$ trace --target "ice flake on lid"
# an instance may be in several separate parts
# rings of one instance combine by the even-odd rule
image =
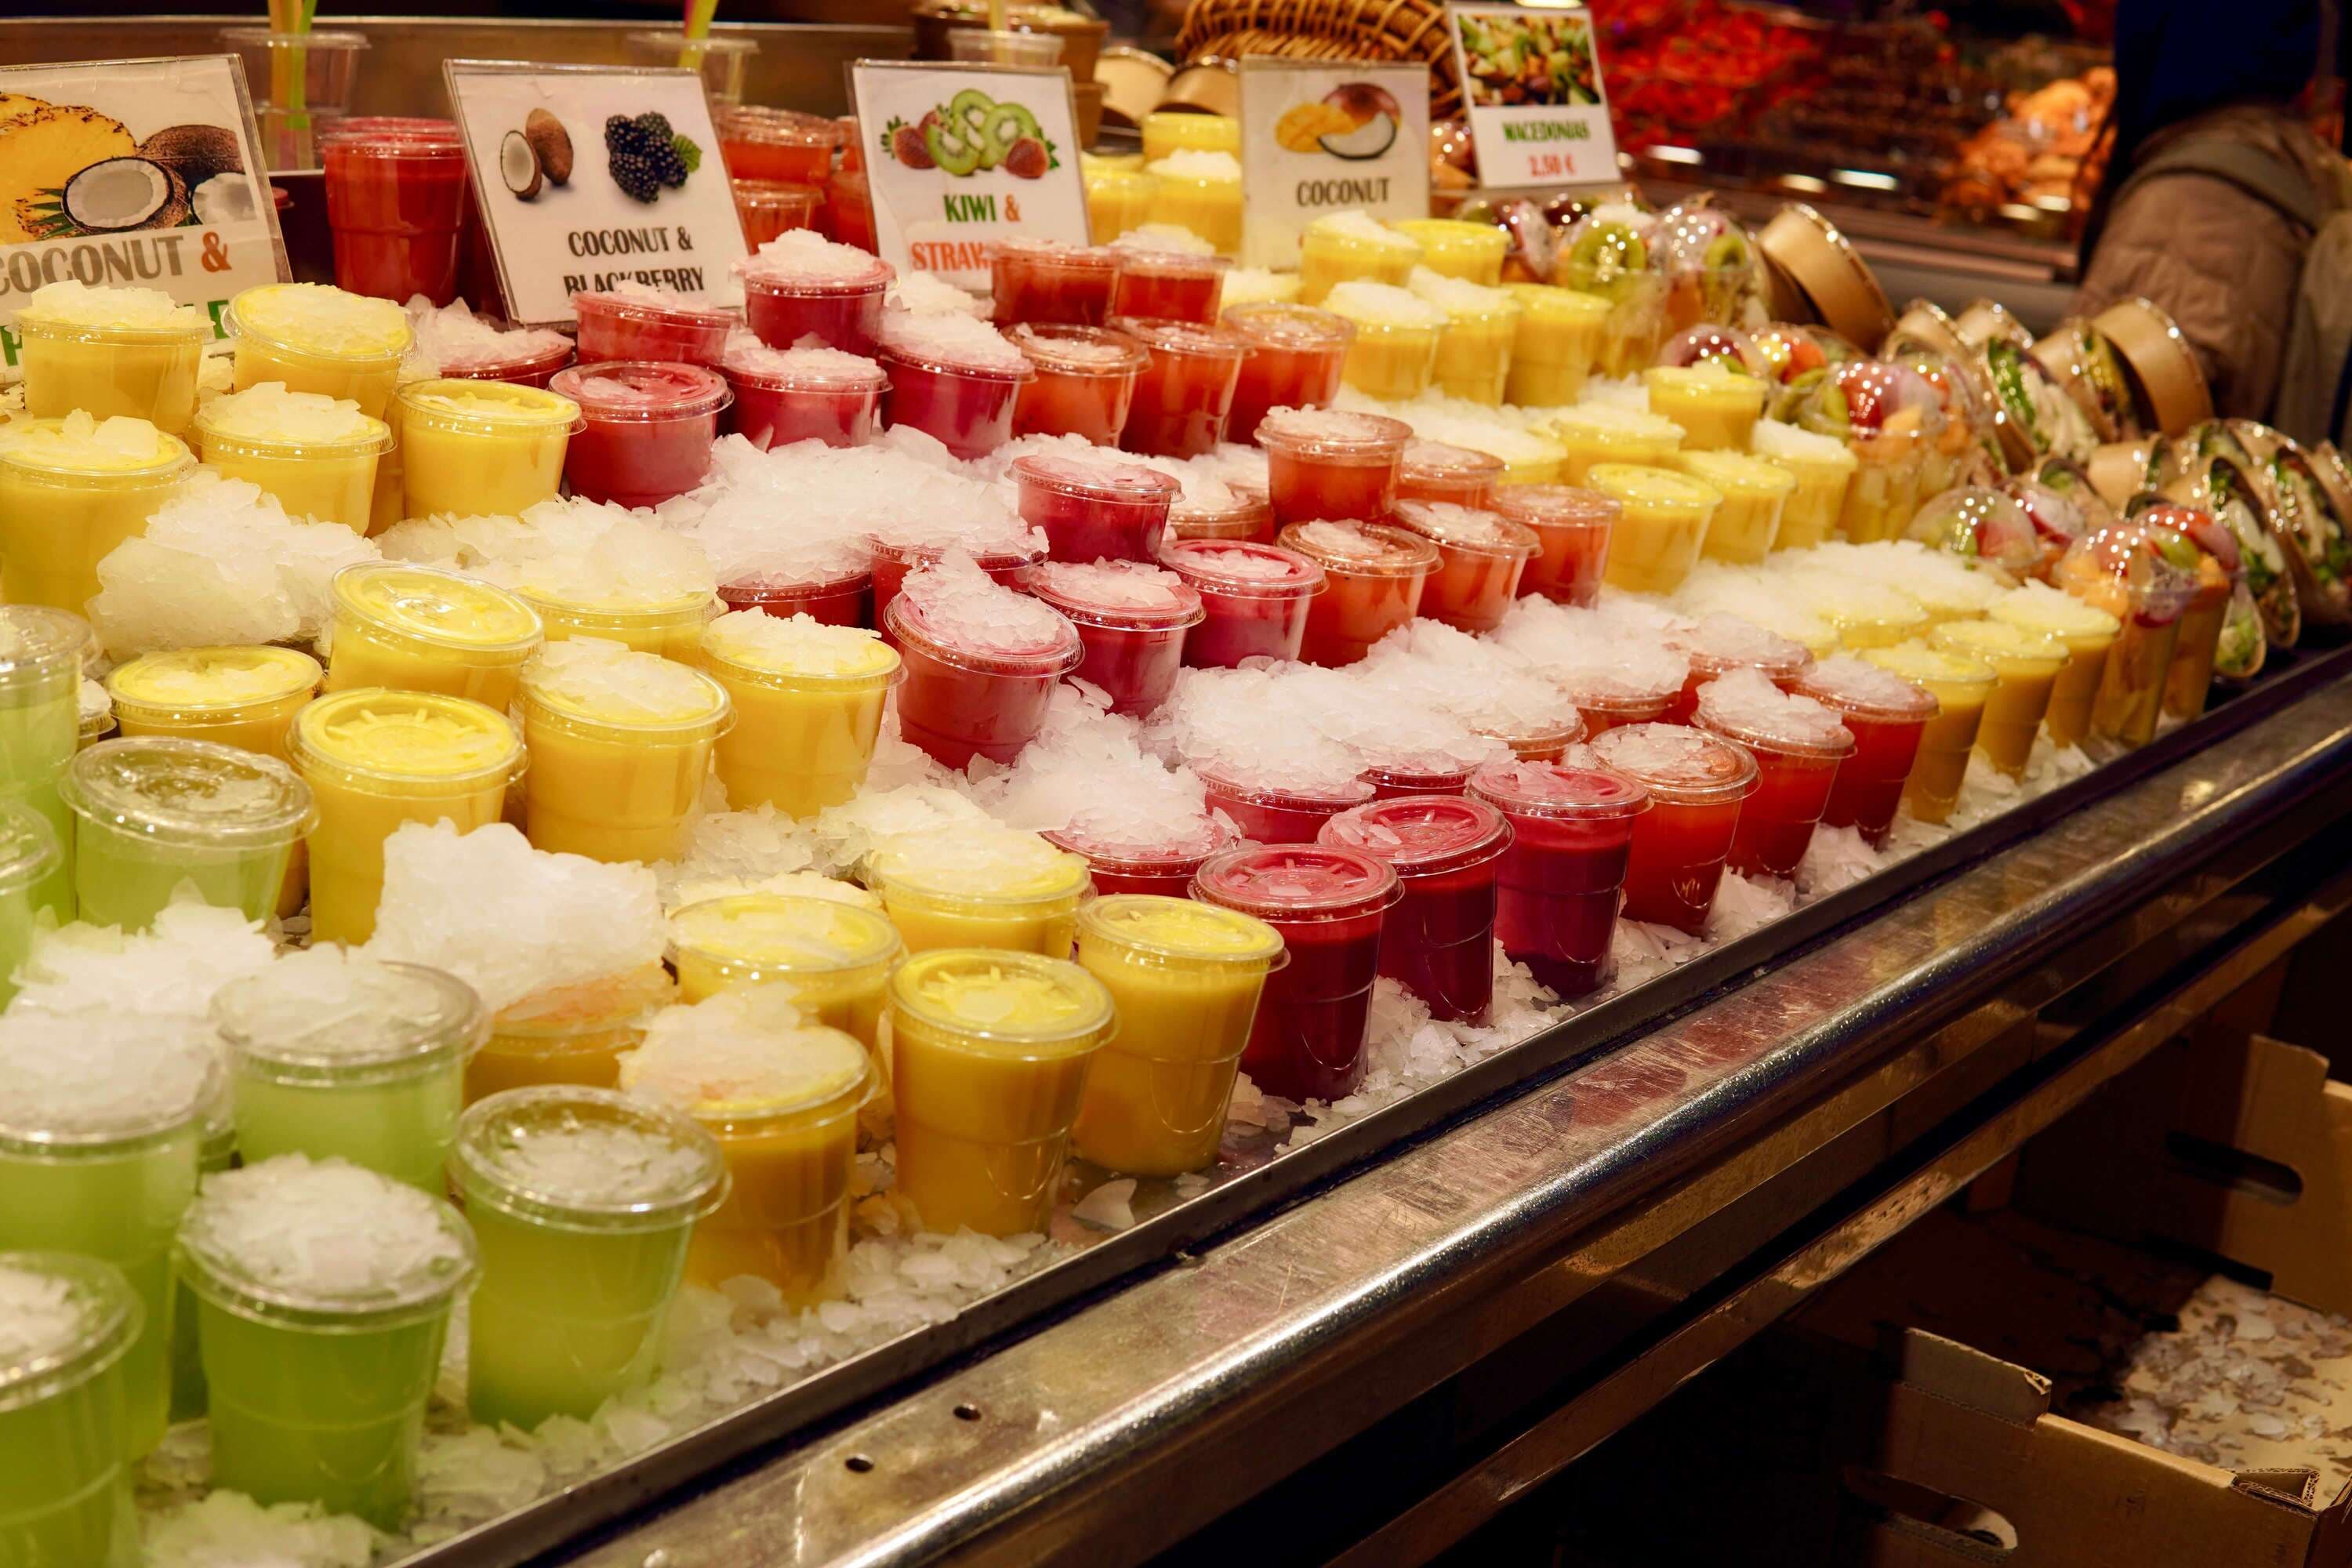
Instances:
[[[1438,329],[1447,324],[1447,311],[1402,288],[1360,279],[1344,281],[1335,286],[1323,300],[1321,308],[1360,323],[1402,328]]]
[[[682,901],[678,890],[689,884],[760,884],[770,879],[809,869],[818,864],[816,839],[808,827],[767,805],[749,811],[704,814],[690,820],[687,831],[687,846],[678,861],[655,867],[666,907]]]
[[[1801,644],[1739,616],[1712,610],[1698,616],[1687,628],[1674,634],[1676,643],[1694,655],[1722,663],[1758,666],[1802,663],[1807,652]]]
[[[16,1006],[0,1018],[0,1137],[39,1142],[82,1143],[136,1137],[189,1123],[204,1113],[220,1087],[217,1048],[211,1027],[197,1018],[116,1012],[110,1004],[92,1008],[85,997],[83,1011],[53,1013]]]
[[[0,1254],[0,1370],[13,1371],[31,1362],[47,1360],[66,1354],[86,1338],[93,1325],[93,1301],[70,1276],[18,1265]]]
[[[1680,784],[1709,784],[1724,780],[1741,770],[1732,764],[1740,757],[1735,749],[1702,731],[1684,725],[1651,722],[1622,726],[1605,731],[1590,744],[1600,762],[1647,782]]]
[[[1065,617],[1040,601],[995,583],[968,554],[952,550],[937,562],[907,575],[900,593],[928,631],[959,647],[1002,653],[1042,653],[1075,644],[1075,634]]]
[[[470,1240],[452,1208],[418,1189],[341,1160],[314,1161],[301,1154],[287,1154],[205,1178],[199,1196],[183,1222],[182,1243],[210,1274],[243,1288],[322,1308],[385,1306],[433,1299],[460,1285],[475,1266]]]
[[[1127,257],[1147,262],[1155,256],[1209,257],[1216,253],[1212,243],[1181,226],[1169,223],[1146,223],[1121,234],[1110,242],[1110,247]]]
[[[1217,835],[1206,814],[1201,784],[1188,770],[1171,771],[1142,748],[1140,728],[1136,720],[1108,713],[1072,685],[1055,689],[1042,732],[1021,754],[1012,768],[984,780],[978,792],[983,807],[1007,826],[1028,832],[1066,833],[1095,849],[1148,851],[1176,846],[1213,847]]]
[[[1671,693],[1681,687],[1688,676],[1687,656],[1664,647],[1662,633],[1646,638],[1626,635],[1623,621],[1538,598],[1521,599],[1492,639],[1525,660],[1578,699],[1641,700]]]
[[[538,359],[570,348],[571,339],[553,330],[521,327],[505,329],[490,319],[476,315],[463,299],[437,308],[426,295],[414,295],[404,307],[415,337],[415,352],[431,362],[437,372]]]
[[[1107,561],[1086,563],[1047,562],[1037,568],[1033,583],[1041,596],[1088,608],[1102,607],[1137,610],[1171,611],[1182,609],[1192,595],[1182,580],[1166,570],[1137,563]]]
[[[1590,612],[1605,634],[1658,641],[1674,647],[1693,627],[1693,620],[1664,604],[1645,595],[1612,591],[1606,592]]]
[[[1225,578],[1268,582],[1287,580],[1302,575],[1302,569],[1295,561],[1273,552],[1273,547],[1255,546],[1245,542],[1202,541],[1181,553],[1184,563]]]
[[[1335,442],[1351,444],[1385,444],[1396,434],[1391,422],[1378,416],[1331,408],[1279,406],[1268,409],[1257,430],[1261,439],[1267,434],[1304,442]]]
[[[236,327],[305,351],[361,355],[393,354],[406,351],[414,338],[406,317],[399,304],[314,283],[269,284],[247,289],[234,297],[229,305]]]
[[[1417,297],[1445,310],[1451,317],[1517,316],[1520,308],[1516,298],[1504,289],[1482,285],[1466,279],[1438,273],[1424,266],[1415,266],[1409,276],[1407,287]]]
[[[312,393],[289,391],[282,382],[267,382],[209,402],[202,417],[205,430],[226,436],[276,441],[334,443],[380,431],[380,422],[362,413],[356,402]]]
[[[120,1016],[201,1019],[217,989],[230,981],[266,969],[273,960],[274,943],[238,910],[186,900],[165,906],[145,933],[76,922],[40,935],[16,977],[19,989],[8,1016],[32,1013],[79,1015],[101,996],[110,1013]]]
[[[867,1055],[857,1040],[839,1030],[805,1024],[790,1001],[790,987],[753,985],[724,991],[698,1004],[666,1006],[650,1022],[642,1046],[619,1057],[621,1089],[628,1094],[698,1116],[722,1117],[731,1109],[739,1112],[804,1103],[844,1094],[866,1080]]]
[[[1156,175],[1206,181],[1239,181],[1243,176],[1243,169],[1238,160],[1230,152],[1180,149],[1147,164],[1145,172]]]
[[[886,295],[886,309],[915,315],[958,314],[977,318],[986,315],[990,302],[940,279],[934,273],[918,269],[901,273],[891,284]]]
[[[1973,615],[1982,614],[2005,590],[1995,574],[1973,570],[1957,556],[1907,539],[1858,545],[1840,541],[1827,542],[1801,557],[1845,575],[1858,577],[1904,593],[1933,609]]]
[[[1393,690],[1450,713],[1481,732],[1502,735],[1535,735],[1558,732],[1580,721],[1573,700],[1516,654],[1492,642],[1433,621],[1417,618],[1386,636],[1357,668],[1360,678],[1381,689]]]
[[[1994,617],[2063,637],[2093,637],[2114,630],[2116,617],[2041,581],[2030,580],[1998,599],[1989,611]]]
[[[541,644],[525,666],[522,679],[525,696],[534,701],[604,721],[669,724],[708,718],[725,710],[727,697],[706,675],[686,665],[601,638],[579,637]]]
[[[1227,271],[1223,280],[1223,302],[1228,308],[1240,304],[1264,302],[1286,303],[1297,300],[1300,289],[1300,280],[1296,273],[1278,273],[1263,268],[1235,268]]]
[[[184,447],[146,420],[121,415],[100,420],[78,408],[58,419],[23,420],[0,425],[0,456],[27,467],[115,471],[152,468],[184,460]]]
[[[1836,437],[1801,428],[1795,425],[1768,418],[1759,421],[1750,434],[1750,450],[1765,458],[1782,458],[1848,468],[1855,467],[1858,460],[1843,441]]]
[[[146,331],[210,325],[205,313],[199,306],[180,304],[163,290],[134,288],[93,287],[72,278],[44,285],[26,298],[17,310],[18,320],[78,327],[125,329]]]
[[[935,784],[915,784],[887,790],[865,789],[846,802],[820,812],[812,827],[816,864],[840,873],[860,864],[877,845],[888,839],[961,824],[986,823],[989,816],[967,794]]]
[[[856,247],[831,241],[810,230],[790,230],[761,245],[755,256],[734,263],[735,271],[747,279],[793,285],[855,284],[874,281],[887,276],[887,268],[875,256]]]
[[[626,1117],[614,1114],[593,1100],[570,1105],[552,1103],[513,1106],[478,1121],[478,1130],[465,1143],[466,1159],[510,1190],[538,1200],[604,1210],[678,1202],[708,1190],[719,1178],[719,1152],[708,1137],[684,1135],[632,1110]]]
[[[635,279],[625,278],[615,281],[604,292],[610,297],[640,305],[653,306],[667,310],[700,312],[708,308],[697,298],[646,283]]]
[[[670,605],[712,594],[718,583],[709,557],[696,538],[622,506],[575,500],[540,502],[517,518],[490,517],[414,519],[387,531],[379,541],[387,558],[447,567],[541,599],[578,607],[605,610]]]
[[[986,817],[884,839],[877,845],[868,859],[868,880],[880,887],[897,879],[930,891],[973,896],[1045,894],[1073,890],[1084,876],[1084,862],[1031,833],[1010,829]]]
[[[1443,544],[1475,546],[1480,545],[1524,548],[1531,553],[1537,545],[1531,535],[1517,525],[1492,511],[1445,501],[1407,501],[1399,503],[1398,522]]]
[[[478,999],[433,977],[397,968],[372,955],[330,944],[287,953],[262,973],[222,992],[212,1013],[226,1037],[266,1059],[309,1062],[393,1060],[460,1046],[483,1015]]]
[[[1820,660],[1801,681],[1803,689],[1823,700],[1896,711],[1907,710],[1934,701],[1917,686],[1897,675],[1855,655],[1840,653]]]
[[[893,660],[877,633],[866,628],[823,624],[803,614],[783,618],[757,611],[738,611],[720,616],[705,627],[702,647],[708,655],[759,671],[809,676],[855,676],[880,674],[889,668]]]
[[[1555,421],[1561,428],[1592,430],[1621,436],[1680,440],[1685,434],[1682,427],[1664,416],[1639,408],[1590,398],[1560,412]]]
[[[1153,748],[1238,783],[1255,786],[1314,792],[1344,791],[1356,786],[1365,765],[1359,752],[1329,736],[1301,711],[1311,700],[1286,681],[1285,675],[1310,668],[1293,665],[1276,669],[1188,669],[1181,676],[1174,696],[1153,718],[1145,734]]]
[[[1321,554],[1349,562],[1377,560],[1395,553],[1395,545],[1351,523],[1316,520],[1299,525],[1294,538],[1302,545]]]
[[[1421,250],[1420,243],[1410,235],[1391,227],[1363,209],[1346,209],[1319,216],[1309,226],[1314,232],[1394,249]]]
[[[748,331],[730,332],[720,357],[719,369],[730,374],[845,385],[874,383],[883,375],[877,363],[869,358],[817,342],[781,349],[768,346]]]
[[[917,315],[885,313],[880,335],[885,349],[909,358],[954,367],[1015,373],[1027,370],[1028,358],[995,327],[985,321],[951,314]]]
[[[1845,748],[1851,735],[1834,712],[1813,699],[1784,692],[1760,671],[1743,667],[1729,670],[1700,688],[1696,714],[1705,724],[1727,730],[1736,737],[1783,742],[1810,748]]]
[[[719,584],[774,584],[831,581],[871,564],[873,535],[884,529],[964,528],[978,535],[980,549],[995,541],[1022,542],[1026,529],[990,487],[910,458],[887,445],[839,449],[807,441],[761,453],[739,436],[730,436],[713,447],[713,484],[674,511],[677,530],[701,548]]]
[[[1406,447],[1402,460],[1405,467],[1434,475],[1449,476],[1476,474],[1491,470],[1497,461],[1489,453],[1416,436]]]
[[[1112,366],[1125,363],[1136,353],[1133,344],[1111,338],[1039,332],[1034,323],[1024,322],[1007,328],[1005,335],[1018,347],[1043,359],[1063,364]]]
[[[1673,605],[1683,613],[1695,616],[1716,612],[1733,616],[1789,637],[1817,652],[1835,647],[1838,639],[1835,628],[1826,620],[1798,605],[1774,586],[1772,581],[1750,568],[1733,567],[1721,563],[1701,561],[1673,596]]]

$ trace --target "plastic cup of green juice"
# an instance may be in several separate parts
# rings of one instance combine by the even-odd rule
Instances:
[[[143,1309],[118,1268],[96,1259],[56,1252],[0,1252],[0,1563],[40,1568],[134,1568],[141,1560],[124,1442],[123,1360],[141,1332]]]
[[[642,1385],[653,1376],[668,1306],[682,1276],[694,1224],[724,1199],[729,1179],[718,1141],[689,1118],[611,1090],[572,1085],[505,1090],[470,1106],[461,1122],[448,1173],[477,1238],[482,1268],[468,1319],[469,1404],[476,1422],[532,1429],[552,1415],[586,1418],[608,1397]]]
[[[65,923],[75,917],[72,869],[73,823],[57,791],[58,780],[79,748],[82,652],[89,636],[89,624],[68,612],[31,605],[0,605],[0,797],[23,802],[47,822],[59,841],[61,859],[36,886],[35,902]]]
[[[220,1073],[210,1031],[202,1022],[91,1011],[60,1014],[20,1012],[0,1016],[0,1248],[65,1251],[101,1259],[120,1268],[140,1299],[143,1321],[123,1361],[125,1456],[135,1459],[161,1441],[167,1423],[173,1305],[169,1257],[173,1230],[195,1193],[203,1118],[220,1090]]]
[[[62,859],[62,847],[47,820],[21,801],[0,800],[0,1007],[14,998],[16,987],[12,977],[29,954],[37,931],[40,889]]]
[[[171,1358],[170,1421],[176,1423],[203,1416],[209,1402],[199,1351],[195,1301],[184,1280],[175,1279]],[[199,1185],[203,1179],[231,1168],[236,1152],[236,1131],[226,1093],[215,1100],[204,1123],[198,1158]]]
[[[184,884],[192,885],[208,905],[238,909],[251,921],[264,920],[274,911],[294,846],[318,819],[310,789],[285,763],[238,748],[185,737],[145,736],[100,742],[75,755],[58,783],[59,795],[75,817],[75,882],[80,919],[97,924],[143,931]]]
[[[455,1303],[478,1270],[474,1237],[448,1203],[347,1162],[288,1154],[210,1177],[181,1226],[173,1261],[196,1299],[203,1364],[209,1389],[213,1483],[265,1503],[308,1502],[358,1516],[381,1529],[398,1529],[410,1508],[426,1409]]]
[[[249,1163],[288,1153],[342,1159],[436,1194],[445,1190],[444,1171],[463,1108],[466,1064],[488,1036],[489,1017],[472,987],[445,972],[415,964],[382,961],[331,945],[284,955],[269,968],[226,985],[213,997],[212,1019],[231,1056],[230,1078],[239,1153]]]

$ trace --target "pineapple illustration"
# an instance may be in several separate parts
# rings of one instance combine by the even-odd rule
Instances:
[[[68,236],[87,231],[69,213],[65,192],[77,174],[95,164],[135,155],[139,142],[121,122],[85,107],[41,105],[0,121],[0,244]]]

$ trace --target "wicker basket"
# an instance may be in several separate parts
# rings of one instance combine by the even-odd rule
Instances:
[[[1432,68],[1431,114],[1433,122],[1462,114],[1463,97],[1444,8],[1429,0],[1192,0],[1177,39],[1178,57],[1187,61],[1210,56],[1234,58],[1253,54],[1300,58],[1366,58],[1426,62]]]

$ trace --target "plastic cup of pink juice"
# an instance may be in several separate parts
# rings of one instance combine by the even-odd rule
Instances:
[[[988,323],[961,316],[893,316],[885,320],[877,358],[891,384],[885,409],[887,425],[913,426],[939,439],[954,456],[967,460],[986,455],[1011,438],[1017,395],[1036,374],[1023,351]]]
[[[1085,652],[1075,676],[1103,689],[1111,699],[1110,712],[1140,716],[1156,710],[1171,695],[1183,663],[1182,653],[1188,631],[1205,617],[1200,595],[1179,575],[1139,562],[1105,560],[1087,563],[1049,562],[1034,570],[1024,584],[1028,592],[1062,614],[1074,626]]]
[[[1258,773],[1245,761],[1226,759],[1200,764],[1195,768],[1205,789],[1208,806],[1231,819],[1244,837],[1261,844],[1301,844],[1314,842],[1324,823],[1342,813],[1373,799],[1373,785],[1360,775],[1306,783],[1283,782]]]
[[[464,149],[457,142],[407,136],[344,136],[331,137],[320,151],[337,286],[350,292],[400,301],[423,294],[437,306],[448,304],[458,293],[460,245],[468,179]]]
[[[1398,467],[1397,500],[1453,502],[1463,507],[1494,510],[1491,500],[1507,468],[1501,458],[1486,452],[1444,443],[1417,438],[1408,442]]]
[[[579,405],[585,425],[567,447],[564,478],[573,496],[632,507],[651,507],[703,483],[720,416],[732,401],[727,384],[716,372],[683,363],[614,362],[575,365],[553,376],[549,390]]]
[[[1384,416],[1322,408],[1278,407],[1267,412],[1255,429],[1255,440],[1267,454],[1269,499],[1278,523],[1321,520],[1381,521],[1395,509],[1400,462],[1412,434],[1410,425]]]
[[[583,365],[619,361],[647,361],[715,366],[723,356],[729,332],[740,324],[732,312],[699,304],[689,297],[633,284],[607,291],[581,291],[571,296],[576,321],[577,356]]]
[[[1029,569],[1045,558],[1043,547],[1028,543],[975,544],[940,542],[876,542],[871,571],[873,625],[887,641],[895,641],[886,614],[909,574],[940,562],[958,550],[969,554],[983,574],[1002,586],[1017,588]]]
[[[1468,794],[1496,807],[1508,820],[1515,835],[1499,865],[1496,934],[1510,960],[1528,965],[1535,979],[1565,998],[1589,994],[1609,978],[1611,949],[1636,819],[1648,809],[1648,791],[1639,784],[1581,752],[1576,761],[1541,762],[1517,759],[1483,764],[1470,778]]]
[[[1598,603],[1612,532],[1622,510],[1620,501],[1599,491],[1561,485],[1525,485],[1500,487],[1492,497],[1491,510],[1534,531],[1540,546],[1520,578],[1520,595],[1538,595],[1584,608]]]
[[[735,264],[745,289],[745,319],[752,332],[770,347],[788,350],[812,335],[828,346],[871,357],[880,343],[885,294],[895,274],[891,267],[869,252],[807,230],[793,230],[761,247],[751,258]]]
[[[1227,485],[1222,497],[1204,488],[1181,495],[1170,510],[1170,535],[1175,539],[1203,539],[1272,543],[1276,531],[1270,501],[1263,489],[1244,485]]]
[[[1174,477],[1141,465],[1085,461],[1064,457],[1034,454],[1015,459],[1009,472],[1018,488],[1019,510],[1024,521],[1045,533],[1051,561],[1079,563],[1108,560],[1150,563],[1155,561],[1171,507],[1181,488]]]
[[[1796,680],[1796,690],[1836,712],[1855,740],[1854,750],[1841,763],[1821,819],[1832,826],[1854,826],[1865,841],[1875,846],[1885,839],[1915,763],[1927,724],[1937,717],[1940,707],[1933,695],[1900,677],[1857,658],[1842,654],[1824,659]]]
[[[989,246],[994,321],[1000,324],[1046,322],[1102,326],[1111,314],[1113,289],[1119,271],[1119,257],[1108,246],[1084,246],[1043,237],[1015,237],[994,241]]]
[[[1139,379],[1150,358],[1143,346],[1123,333],[1104,327],[1025,321],[1008,330],[1006,335],[1027,358],[1035,374],[1018,390],[1013,416],[1015,435],[1077,435],[1100,447],[1116,446],[1129,416]]]
[[[1396,524],[1427,540],[1438,549],[1439,565],[1423,591],[1422,615],[1472,634],[1490,631],[1499,626],[1517,597],[1520,577],[1541,546],[1535,532],[1496,513],[1447,502],[1403,501],[1395,509]]]
[[[1253,540],[1178,539],[1162,545],[1161,563],[1191,586],[1201,599],[1204,617],[1185,638],[1183,664],[1196,668],[1233,668],[1250,657],[1297,659],[1306,633],[1310,605],[1325,585],[1324,568],[1302,554]]]
[[[879,401],[888,381],[875,361],[823,346],[779,350],[739,340],[718,365],[734,396],[726,426],[762,450],[813,439],[833,447],[860,447],[871,441],[877,426]]]
[[[1706,685],[1731,670],[1744,668],[1758,671],[1783,691],[1790,691],[1813,664],[1811,653],[1800,643],[1728,614],[1715,613],[1701,616],[1693,627],[1667,634],[1668,646],[1687,657],[1690,670],[1681,692],[1664,716],[1663,722],[1688,723],[1696,713]]]
[[[961,769],[976,755],[1008,763],[1041,731],[1054,686],[1085,658],[1084,645],[1071,623],[1047,605],[993,583],[967,559],[953,559],[909,576],[885,613],[886,626],[905,663],[897,708],[901,736],[949,768]]]
[[[1601,763],[1633,778],[1648,790],[1653,808],[1636,820],[1627,872],[1623,912],[1628,919],[1670,925],[1692,934],[1703,933],[1737,831],[1744,803],[1757,789],[1759,766],[1744,748],[1688,727],[1643,722],[1613,729],[1591,743]]]
[[[1299,656],[1307,662],[1334,668],[1357,663],[1389,632],[1412,620],[1419,611],[1427,581],[1439,568],[1437,548],[1413,532],[1386,525],[1317,521],[1286,525],[1278,536],[1277,544],[1316,562],[1325,573],[1325,592],[1309,602],[1307,635]]]
[[[1483,1022],[1491,1007],[1494,974],[1493,945],[1496,911],[1498,863],[1512,843],[1512,827],[1498,809],[1486,801],[1454,795],[1414,795],[1375,801],[1333,817],[1318,830],[1318,844],[1353,849],[1390,864],[1399,878],[1402,896],[1385,919],[1379,963],[1380,973],[1395,979],[1443,1020]]]
[[[1240,366],[1250,347],[1246,339],[1223,328],[1191,322],[1118,316],[1110,324],[1143,343],[1150,356],[1119,440],[1123,448],[1139,454],[1187,458],[1208,452],[1224,438]]]
[[[822,624],[848,626],[871,626],[872,570],[870,564],[795,582],[760,578],[720,585],[717,594],[728,610],[756,610],[782,619],[803,614]]]
[[[1784,879],[1793,877],[1811,840],[1843,762],[1855,751],[1854,738],[1834,711],[1812,699],[1783,692],[1760,672],[1743,668],[1725,674],[1701,689],[1696,718],[1696,727],[1741,746],[1754,758],[1759,771],[1756,791],[1743,805],[1728,862],[1734,870]]]
[[[1138,242],[1114,247],[1118,257],[1118,276],[1112,308],[1117,315],[1209,324],[1218,320],[1224,277],[1230,264],[1227,258],[1159,247]]]
[[[1337,395],[1355,326],[1344,317],[1308,306],[1268,301],[1234,305],[1223,313],[1223,325],[1249,343],[1238,376],[1227,426],[1227,438],[1254,444],[1260,421],[1274,407],[1317,408],[1328,406]]]

